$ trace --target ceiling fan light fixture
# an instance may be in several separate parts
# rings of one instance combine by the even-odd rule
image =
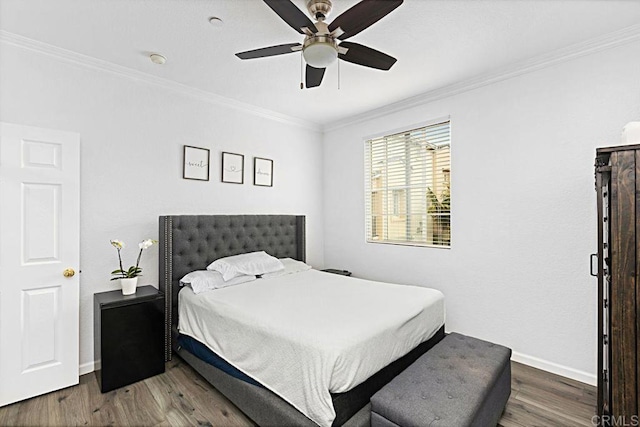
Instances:
[[[325,68],[337,60],[338,56],[338,51],[336,43],[331,37],[323,36],[315,36],[313,37],[308,37],[303,46],[303,56],[307,64],[316,68]]]

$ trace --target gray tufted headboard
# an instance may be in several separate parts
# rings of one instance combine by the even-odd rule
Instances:
[[[160,289],[165,295],[166,324],[165,347],[165,359],[170,360],[177,335],[178,313],[177,306],[178,302],[179,280],[186,274],[192,271],[205,269],[207,265],[216,259],[227,256],[256,251],[264,251],[278,258],[290,257],[305,262],[305,217],[292,215],[178,215],[178,216],[159,216],[159,241],[160,245],[159,270]]]

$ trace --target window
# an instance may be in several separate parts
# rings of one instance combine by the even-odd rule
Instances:
[[[451,246],[450,217],[450,175],[451,171],[450,150],[450,121],[368,140],[365,147],[365,182],[366,238],[368,242],[447,247]]]

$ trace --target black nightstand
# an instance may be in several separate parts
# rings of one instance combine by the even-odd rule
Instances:
[[[324,269],[320,271],[346,276],[351,276],[352,274],[351,272],[346,270],[330,269]]]
[[[96,363],[96,373],[100,390],[104,393],[164,372],[165,368],[164,353],[164,295],[152,286],[137,287],[136,294],[124,296],[120,290],[94,294],[94,348]]]

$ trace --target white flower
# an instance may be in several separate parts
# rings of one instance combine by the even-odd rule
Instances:
[[[117,249],[123,249],[125,246],[124,242],[120,241],[121,240],[113,239],[115,240],[110,240],[111,245],[115,247]]]
[[[150,239],[146,239],[139,243],[139,247],[141,250],[146,249],[147,249],[157,242],[156,240]]]

